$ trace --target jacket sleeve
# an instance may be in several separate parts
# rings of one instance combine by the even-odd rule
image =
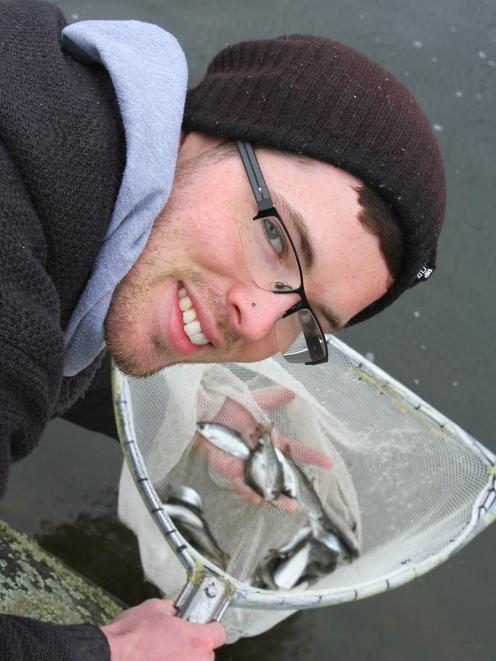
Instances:
[[[62,377],[63,337],[59,322],[59,308],[57,292],[46,270],[46,264],[50,257],[47,253],[45,238],[38,218],[22,179],[2,140],[0,140],[0,180],[3,184],[0,199],[0,497],[4,493],[11,462],[21,458],[31,451],[36,444],[56,402]],[[92,625],[62,626],[43,623],[28,618],[0,615],[0,658],[12,661],[38,661],[42,659],[76,661],[109,661],[110,653],[107,639],[98,628]]]
[[[42,229],[21,176],[0,138],[0,179],[2,183],[2,194],[0,198],[0,448],[0,498],[4,492],[11,461],[21,459],[35,447],[57,398],[62,376],[63,336],[59,324],[59,307],[57,293],[46,270],[46,263],[49,258]]]
[[[38,621],[28,618],[14,616],[0,615],[0,659],[7,659],[13,661],[110,661],[111,657],[109,644],[107,638],[97,626],[87,624],[73,625],[55,625]]]
[[[86,429],[104,434],[118,440],[118,436],[113,409],[113,401],[111,387],[111,361],[108,351],[90,386],[80,399],[67,411],[63,413],[61,417]]]

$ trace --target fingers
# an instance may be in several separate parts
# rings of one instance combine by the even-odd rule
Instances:
[[[244,482],[243,476],[233,478],[232,483],[234,489],[250,503],[257,506],[261,505],[264,499]]]
[[[109,643],[112,661],[127,661],[131,658],[135,661],[162,661],[166,659],[173,661],[206,661],[214,658],[212,650],[223,645],[226,639],[226,632],[218,622],[203,624],[194,624],[174,616],[176,611],[172,602],[158,599],[151,599],[124,612],[110,624],[101,628]]]
[[[253,398],[261,409],[265,411],[269,410],[277,406],[285,406],[295,398],[295,393],[287,389],[283,388],[270,387],[270,388],[259,389],[252,391]]]
[[[274,441],[278,448],[285,454],[303,464],[310,463],[318,467],[328,470],[332,468],[333,464],[331,458],[325,453],[314,449],[304,444],[288,438],[274,429]]]
[[[242,477],[234,479],[232,483],[235,490],[249,502],[254,505],[259,506],[264,502],[266,502],[264,498],[253,490],[244,482]],[[293,514],[300,511],[297,501],[284,495],[280,495],[272,504],[278,507],[283,511],[289,514]]]
[[[226,398],[224,403],[221,409],[212,422],[220,423],[237,431],[247,440],[249,439],[249,435],[253,430],[257,424],[253,416],[246,408],[236,401],[230,398]]]
[[[210,644],[213,649],[220,647],[225,643],[227,635],[225,629],[219,622],[213,622],[205,625],[202,625],[208,632],[210,639]]]
[[[255,429],[259,423],[245,407],[237,401],[227,397],[221,409],[213,421],[227,426],[238,431],[247,442],[253,443],[249,436]],[[267,411],[277,406],[281,407],[286,405],[294,399],[295,395],[292,391],[282,388],[271,387],[262,389],[254,390],[252,394],[254,401],[262,410]]]
[[[275,502],[275,505],[279,507],[283,511],[289,514],[297,513],[300,509],[298,504],[296,500],[282,494],[278,498]]]
[[[244,474],[245,461],[217,448],[207,441],[202,438],[197,445],[198,451],[206,463],[228,478],[233,479]]]
[[[169,600],[163,600],[163,599],[159,601],[161,601],[164,614],[174,616],[176,616],[178,611],[177,610],[173,601]]]
[[[234,489],[250,503],[254,505],[261,505],[264,499],[244,482],[245,461],[217,448],[200,434],[197,443],[198,450],[206,463],[219,473],[231,480]],[[257,443],[257,435],[252,433],[260,426],[258,422],[250,412],[238,402],[226,396],[223,406],[212,421],[231,428],[241,434],[246,444],[253,449]],[[312,448],[305,444],[293,440],[273,429],[274,442],[280,450],[301,464],[311,464],[326,470],[330,470],[333,464],[331,459],[326,453]],[[255,402],[262,410],[267,411],[277,406],[283,406],[291,402],[296,396],[294,392],[285,388],[271,387],[252,391],[252,395]],[[295,499],[282,495],[273,503],[289,514],[299,511],[299,506]]]

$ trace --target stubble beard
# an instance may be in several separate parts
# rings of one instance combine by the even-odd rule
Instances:
[[[229,359],[229,354],[239,339],[237,335],[229,326],[227,316],[216,313],[216,325],[224,340],[224,347],[215,349],[215,356],[203,357],[198,353],[186,358],[178,358],[167,346],[161,338],[153,338],[148,343],[145,350],[137,348],[137,335],[140,316],[140,310],[144,308],[143,301],[147,301],[147,293],[168,281],[184,281],[194,284],[202,300],[206,302],[209,310],[223,310],[221,303],[216,292],[212,291],[199,273],[190,271],[170,271],[146,282],[141,282],[131,273],[121,281],[115,291],[104,323],[106,346],[118,368],[128,376],[143,378],[154,374],[162,369],[179,363],[204,362],[222,362]]]
[[[154,244],[153,237],[155,232],[162,235],[159,245],[174,245],[181,234],[180,229],[174,226],[174,219],[188,199],[188,188],[192,177],[212,162],[219,150],[212,149],[210,154],[203,155],[186,163],[177,166],[172,194],[164,208],[157,218],[150,237],[151,241],[145,248],[135,264],[115,289],[104,324],[105,341],[114,360],[121,371],[130,376],[139,377],[150,376],[165,367],[184,362],[207,362],[195,353],[191,358],[182,359],[173,354],[160,337],[153,338],[146,348],[140,350],[138,337],[140,312],[145,310],[150,291],[168,281],[182,281],[194,284],[201,297],[206,303],[209,310],[214,311],[225,310],[224,302],[220,298],[217,292],[211,289],[201,273],[190,269],[178,270],[173,263],[167,264],[168,255],[159,253]],[[230,327],[227,313],[216,312],[216,325],[224,340],[224,348],[215,350],[215,361],[229,360],[229,353],[240,338]],[[155,275],[143,276],[147,271]]]

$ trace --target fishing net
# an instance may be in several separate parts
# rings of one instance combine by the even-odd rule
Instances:
[[[133,437],[160,502],[166,503],[177,486],[189,486],[202,496],[204,517],[220,548],[226,553],[225,571],[239,588],[233,604],[250,608],[229,608],[223,619],[230,640],[263,632],[298,608],[355,599],[400,585],[444,560],[494,517],[494,460],[480,444],[365,359],[335,339],[330,342],[329,364],[313,367],[282,364],[277,358],[251,364],[173,366],[147,379],[128,379],[124,407],[132,410]],[[212,446],[197,430],[198,421],[219,423],[238,432],[246,444],[253,447],[255,426],[271,427],[274,442],[303,471],[326,510],[337,517],[350,535],[354,535],[360,548],[359,557],[338,564],[334,571],[297,584],[291,591],[262,590],[255,578],[275,553],[309,523],[305,512],[284,495],[273,503],[255,496],[245,484],[243,460]],[[186,581],[186,571],[173,550],[169,548],[136,489],[128,468],[124,465],[119,490],[119,516],[137,535],[145,576],[169,598],[176,599]]]

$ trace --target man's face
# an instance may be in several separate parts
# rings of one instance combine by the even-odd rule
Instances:
[[[260,289],[251,276],[257,265],[248,265],[241,246],[239,226],[251,222],[258,209],[239,155],[218,158],[219,140],[196,133],[186,135],[180,147],[177,172],[171,196],[156,221],[144,250],[132,268],[115,290],[105,324],[106,342],[122,371],[138,376],[150,374],[167,365],[183,362],[255,361],[278,353],[272,326],[300,298],[295,294],[276,294]],[[289,208],[296,211],[304,225],[314,259],[311,268],[303,268],[306,294],[326,333],[334,330],[324,316],[327,310],[344,325],[350,318],[386,292],[389,274],[377,240],[358,220],[360,209],[355,188],[361,183],[349,174],[328,164],[308,159],[303,163],[280,152],[259,149],[257,155],[272,198],[294,241],[301,261],[303,252]],[[189,307],[187,318],[199,322],[199,335],[191,341],[184,328],[185,321],[181,307]]]

